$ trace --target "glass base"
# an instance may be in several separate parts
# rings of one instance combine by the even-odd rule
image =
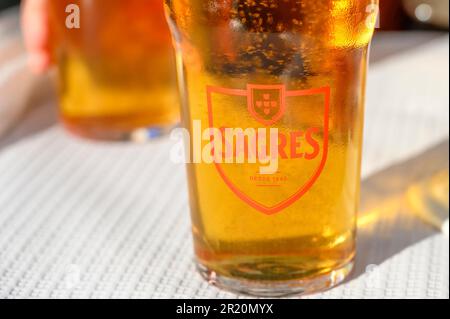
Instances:
[[[82,126],[74,125],[66,122],[62,122],[66,130],[75,135],[82,138],[98,141],[127,142],[143,143],[169,135],[172,130],[178,126],[178,124],[165,126],[152,126],[127,130],[115,129],[107,129],[103,127],[99,128]]]
[[[225,290],[236,293],[240,293],[258,297],[284,297],[293,295],[302,296],[327,290],[338,285],[344,281],[352,271],[354,264],[353,260],[342,267],[321,275],[309,278],[305,278],[296,280],[278,281],[255,281],[251,280],[228,277],[220,275],[197,262],[197,269],[202,277],[211,284]]]

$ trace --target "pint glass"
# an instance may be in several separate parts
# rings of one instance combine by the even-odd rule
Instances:
[[[95,139],[117,140],[142,139],[163,134],[179,122],[179,104],[176,86],[176,74],[175,61],[170,34],[165,17],[162,1],[150,0],[49,0],[51,27],[55,59],[58,66],[59,90],[62,121],[67,128],[76,134]]]
[[[360,188],[360,171],[366,74],[369,43],[373,34],[377,13],[377,1],[371,0],[166,0],[167,15],[176,47],[179,79],[182,96],[183,121],[190,138],[188,142],[188,172],[193,232],[198,269],[208,281],[226,289],[262,296],[277,296],[295,293],[309,293],[331,287],[343,281],[352,269],[355,251],[356,218]]]

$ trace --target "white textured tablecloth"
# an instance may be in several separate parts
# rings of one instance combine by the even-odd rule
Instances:
[[[187,193],[184,166],[170,163],[168,154],[172,141],[162,140],[143,145],[90,143],[71,137],[55,126],[16,142],[7,142],[0,150],[0,298],[66,298],[227,298],[236,296],[209,286],[194,271]],[[418,219],[411,213],[401,195],[410,179],[437,165],[445,165],[441,157],[448,158],[449,101],[448,84],[448,37],[443,37],[418,47],[383,59],[372,65],[369,76],[365,143],[362,223],[359,230],[358,255],[354,274],[346,283],[325,293],[314,295],[309,298],[449,298],[449,252],[448,239]],[[419,155],[429,148],[443,142],[431,152]]]

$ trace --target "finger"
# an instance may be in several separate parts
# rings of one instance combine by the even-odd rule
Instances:
[[[50,36],[48,16],[48,0],[25,0],[22,9],[22,29],[24,37],[25,45],[29,55],[29,64],[32,69],[37,72],[43,72],[50,66],[50,49],[49,40]]]

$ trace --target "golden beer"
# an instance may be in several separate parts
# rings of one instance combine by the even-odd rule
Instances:
[[[141,133],[150,137],[163,134],[179,122],[179,103],[176,89],[175,60],[173,52],[170,33],[165,19],[162,1],[132,0],[51,0],[50,5],[50,14],[55,58],[59,68],[59,87],[62,120],[67,128],[79,135],[101,139],[124,140],[136,138],[146,138]]]
[[[181,87],[184,125],[191,133],[191,147],[194,143],[195,122],[201,122],[203,126],[223,130],[227,128],[258,128],[278,130],[278,169],[270,174],[262,173],[254,162],[206,162],[194,161],[188,165],[188,171],[195,249],[200,273],[209,281],[221,287],[251,294],[271,296],[318,291],[341,283],[352,269],[355,251],[356,218],[359,196],[365,85],[369,43],[373,34],[377,12],[376,0],[166,0],[167,14],[176,46],[179,77]],[[250,139],[248,135],[244,147],[237,147],[236,141],[224,138],[224,144],[231,146],[235,158],[248,159]]]

